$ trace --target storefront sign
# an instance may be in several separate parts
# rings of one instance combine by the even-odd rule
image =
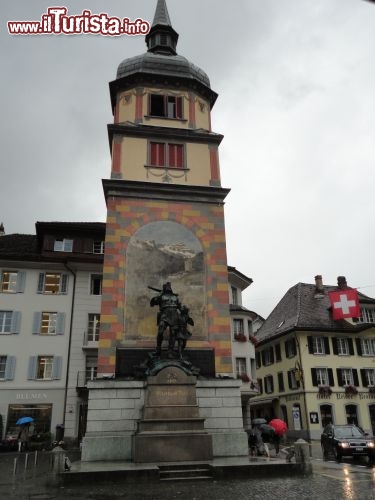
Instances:
[[[43,400],[48,398],[46,393],[17,393],[16,396],[16,400]]]
[[[298,395],[289,395],[285,396],[286,401],[299,401],[300,399],[300,394],[296,394]]]

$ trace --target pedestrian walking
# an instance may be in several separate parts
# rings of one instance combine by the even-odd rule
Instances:
[[[27,451],[29,447],[29,424],[25,424],[23,425],[22,425],[18,435],[18,450],[19,452],[23,451]]]

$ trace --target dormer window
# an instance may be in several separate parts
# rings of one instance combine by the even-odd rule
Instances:
[[[155,94],[150,94],[149,107],[149,115],[154,116],[168,118],[174,118],[181,119],[183,118],[182,101],[182,97],[173,96],[169,95]]]
[[[61,252],[72,252],[73,250],[73,240],[69,239],[56,239],[54,243],[54,251]]]
[[[96,254],[103,254],[104,252],[104,241],[94,241],[93,244],[93,253]]]
[[[361,315],[358,321],[361,323],[375,323],[375,308],[367,307],[361,307]]]

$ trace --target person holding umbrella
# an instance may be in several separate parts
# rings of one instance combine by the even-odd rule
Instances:
[[[21,417],[16,423],[16,425],[20,425],[21,428],[18,435],[18,450],[19,452],[23,451],[27,451],[29,447],[29,429],[30,423],[34,420],[30,417]]]
[[[280,453],[279,452],[280,440],[283,435],[287,432],[287,426],[285,422],[283,420],[275,418],[270,421],[269,424],[274,430],[275,432],[273,441],[275,448],[276,454]]]

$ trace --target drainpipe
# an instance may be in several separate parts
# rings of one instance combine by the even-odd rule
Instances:
[[[63,425],[65,429],[65,421],[67,398],[68,387],[69,375],[70,364],[71,348],[72,337],[73,317],[75,300],[76,284],[76,274],[69,266],[67,262],[63,262],[65,267],[73,276],[73,289],[71,307],[70,326],[69,331],[68,352],[66,370],[65,390],[64,394],[63,415]]]

